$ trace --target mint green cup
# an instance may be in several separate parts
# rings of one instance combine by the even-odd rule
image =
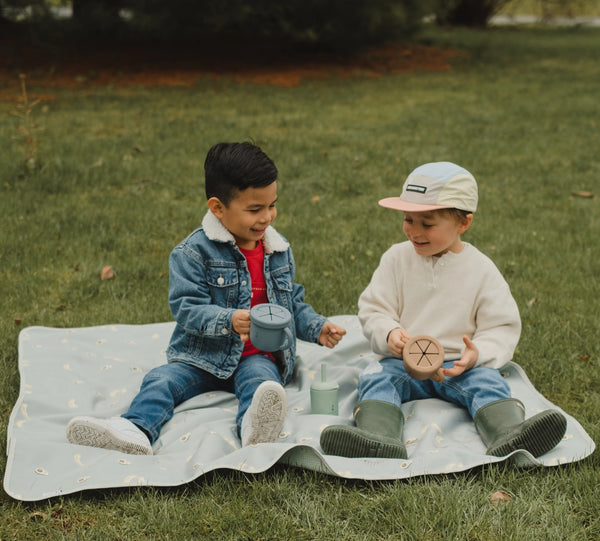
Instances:
[[[326,364],[321,364],[321,380],[313,382],[310,389],[311,407],[311,413],[315,414],[338,415],[338,396],[339,384],[326,381]]]

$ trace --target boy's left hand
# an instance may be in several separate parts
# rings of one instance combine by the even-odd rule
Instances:
[[[465,351],[459,361],[454,361],[454,367],[449,369],[442,369],[441,371],[445,376],[450,377],[457,376],[472,368],[476,364],[479,353],[477,348],[471,340],[466,335],[462,337],[466,347]]]
[[[320,344],[329,348],[333,348],[342,338],[346,334],[346,330],[343,328],[335,325],[329,321],[326,321],[321,330],[318,340],[319,344]]]

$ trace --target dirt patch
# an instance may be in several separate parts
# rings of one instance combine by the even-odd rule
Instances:
[[[273,85],[283,87],[294,87],[306,80],[357,76],[370,77],[418,71],[445,71],[451,69],[451,60],[461,55],[456,50],[412,43],[397,43],[374,47],[354,55],[341,55],[303,52],[270,43],[249,44],[227,41],[225,45],[212,43],[196,43],[192,45],[164,46],[153,44],[82,46],[84,47],[49,46],[13,43],[0,54],[0,100],[14,99],[19,89],[19,74],[25,73],[29,87],[36,87],[36,98],[51,99],[51,94],[43,89],[62,88],[87,89],[91,87],[111,85],[116,87],[193,86],[201,78],[227,79],[242,83]]]

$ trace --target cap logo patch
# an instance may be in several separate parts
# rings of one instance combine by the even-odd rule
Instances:
[[[427,190],[427,187],[425,186],[413,184],[408,184],[405,189],[407,191],[414,192],[422,194],[425,194]]]

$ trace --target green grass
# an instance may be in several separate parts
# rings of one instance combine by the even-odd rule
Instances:
[[[294,89],[202,79],[192,88],[127,89],[88,87],[83,91],[51,89],[54,98],[33,108],[39,130],[38,167],[28,172],[17,140],[19,119],[0,115],[0,225],[2,236],[0,247],[0,427],[3,435],[18,394],[17,336],[26,325],[83,326],[111,323],[151,323],[171,320],[167,305],[167,256],[174,245],[198,225],[205,209],[202,166],[207,149],[220,140],[253,140],[274,158],[280,171],[279,215],[275,226],[291,240],[298,266],[298,280],[306,286],[309,301],[324,314],[356,313],[356,301],[383,252],[390,244],[402,240],[401,215],[376,206],[379,198],[399,193],[405,176],[419,163],[449,159],[472,170],[480,184],[480,209],[466,239],[492,257],[509,282],[522,314],[523,334],[515,357],[543,395],[577,418],[596,442],[600,438],[599,352],[600,290],[600,163],[598,159],[599,29],[459,31],[432,29],[422,35],[425,41],[463,50],[450,72],[306,81]],[[347,481],[282,466],[252,477],[233,472],[216,472],[178,489],[145,488],[86,492],[45,502],[22,503],[1,495],[0,539],[363,539],[592,540],[600,538],[597,488],[600,477],[597,453],[580,462],[562,467],[523,471],[499,465],[455,475],[377,483]],[[499,489],[510,493],[510,503],[494,506],[489,497]],[[115,279],[100,281],[103,266],[113,265]],[[595,199],[573,196],[574,189],[592,191]],[[1,437],[0,454],[5,456],[5,437]],[[30,88],[31,96],[50,90]]]

